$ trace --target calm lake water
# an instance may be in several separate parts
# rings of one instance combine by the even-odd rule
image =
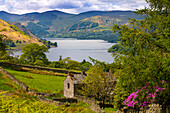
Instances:
[[[81,62],[84,58],[87,61],[89,61],[89,56],[100,61],[104,61],[108,63],[112,63],[113,62],[113,58],[110,53],[107,52],[107,49],[111,47],[114,43],[109,43],[105,41],[101,40],[85,40],[69,39],[65,39],[61,38],[61,39],[56,38],[54,39],[49,38],[45,39],[48,40],[52,42],[57,42],[58,46],[57,48],[51,48],[49,49],[49,53],[46,54],[48,59],[51,61],[58,61],[61,54],[62,58],[71,57],[72,60],[75,60]],[[21,51],[17,51],[16,53],[15,51],[15,55],[21,55]]]

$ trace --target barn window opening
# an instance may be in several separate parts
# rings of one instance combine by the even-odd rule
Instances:
[[[68,90],[70,88],[70,84],[68,82],[67,84]]]

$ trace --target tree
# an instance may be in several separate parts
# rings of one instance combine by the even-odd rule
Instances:
[[[150,4],[149,8],[142,9],[135,12],[138,14],[144,14],[145,18],[144,20],[139,20],[131,19],[128,25],[114,25],[112,29],[113,29],[114,33],[118,33],[120,37],[120,41],[119,44],[124,48],[129,50],[127,51],[118,51],[122,54],[117,54],[115,60],[117,64],[121,68],[115,73],[118,78],[118,84],[117,82],[115,93],[116,93],[115,100],[116,105],[119,109],[123,107],[122,103],[128,95],[137,90],[141,88],[146,86],[146,84],[150,84],[150,92],[154,93],[154,86],[161,86],[163,80],[169,82],[169,68],[170,60],[169,62],[170,57],[169,53],[170,49],[169,47],[170,43],[169,32],[170,14],[170,4],[169,0],[145,0]],[[166,90],[161,95],[157,96],[154,102],[162,105],[163,109],[167,107],[169,101],[169,94],[170,94],[168,90]],[[165,89],[169,89],[169,85],[166,85]],[[146,96],[140,97],[142,98]],[[167,98],[168,95],[168,100]]]
[[[111,93],[114,88],[115,80],[114,76],[110,73],[108,72],[110,68],[110,65],[106,64],[104,63],[106,62],[101,62],[90,57],[88,58],[92,61],[93,65],[91,63],[90,68],[87,72],[87,75],[83,82],[82,89],[81,87],[80,94],[81,94],[87,97],[89,97],[97,100],[101,102],[102,106],[103,109],[104,107],[106,102],[110,102],[112,99],[112,93]],[[82,63],[86,64],[87,63],[84,59]]]
[[[80,65],[80,63],[76,61],[70,59],[72,58],[68,57],[66,58],[62,60],[61,59],[61,63],[63,63],[65,68],[68,69],[78,69]]]
[[[2,60],[11,58],[10,55],[10,53],[6,51],[6,50],[8,46],[4,43],[5,39],[3,39],[4,37],[7,38],[7,36],[2,34],[0,34],[0,59],[4,59]]]
[[[1,34],[0,35],[0,48],[1,54],[5,52],[7,47],[5,43],[3,43],[3,39],[1,39],[5,36]]]
[[[106,107],[105,106],[105,104],[108,100],[109,102],[111,97],[111,92],[114,86],[113,77],[109,74],[105,72],[104,71],[103,67],[101,66],[96,65],[92,67],[86,72],[88,73],[85,79],[84,78],[83,84],[80,91],[80,94],[84,95],[84,96],[92,98],[97,100],[101,102],[102,104],[102,108]]]
[[[48,52],[48,48],[43,45],[41,46],[35,43],[31,43],[31,44],[24,46],[21,52],[24,54],[22,54],[20,59],[26,62],[27,63],[35,63],[37,59],[38,61],[36,62],[41,62],[39,60],[42,60],[44,64],[47,64],[48,62],[48,60],[46,56],[45,52]]]

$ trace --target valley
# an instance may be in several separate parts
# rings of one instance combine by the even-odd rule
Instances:
[[[143,18],[143,16],[137,15],[132,11],[91,11],[78,14],[72,14],[61,12],[62,11],[52,10],[54,11],[49,11],[41,13],[36,13],[38,12],[20,15],[7,13],[8,12],[0,12],[0,19],[4,19],[5,21],[12,22],[17,22],[21,23],[21,25],[17,24],[15,24],[17,27],[24,26],[30,30],[36,37],[43,38],[68,38],[87,39],[100,39],[114,43],[117,42],[118,38],[117,35],[112,33],[111,27],[115,24],[119,24],[123,25],[128,23],[128,18],[144,19]],[[31,33],[27,32],[25,33],[27,33]]]

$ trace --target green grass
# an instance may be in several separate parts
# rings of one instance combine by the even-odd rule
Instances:
[[[4,75],[0,74],[0,90],[5,91],[11,91],[9,92],[16,90],[18,86],[12,82],[12,80],[7,77],[4,77]]]
[[[65,78],[66,77],[57,76],[47,75],[35,74],[27,72],[18,71],[9,69],[6,68],[5,70],[12,74],[12,75],[18,79],[22,82],[24,82],[27,86],[28,84],[28,87],[32,89],[37,90],[40,92],[47,92],[54,93],[58,93],[63,90],[63,82]]]
[[[117,109],[113,108],[109,108],[111,107],[107,108],[104,109],[105,113],[113,113],[117,111]]]

